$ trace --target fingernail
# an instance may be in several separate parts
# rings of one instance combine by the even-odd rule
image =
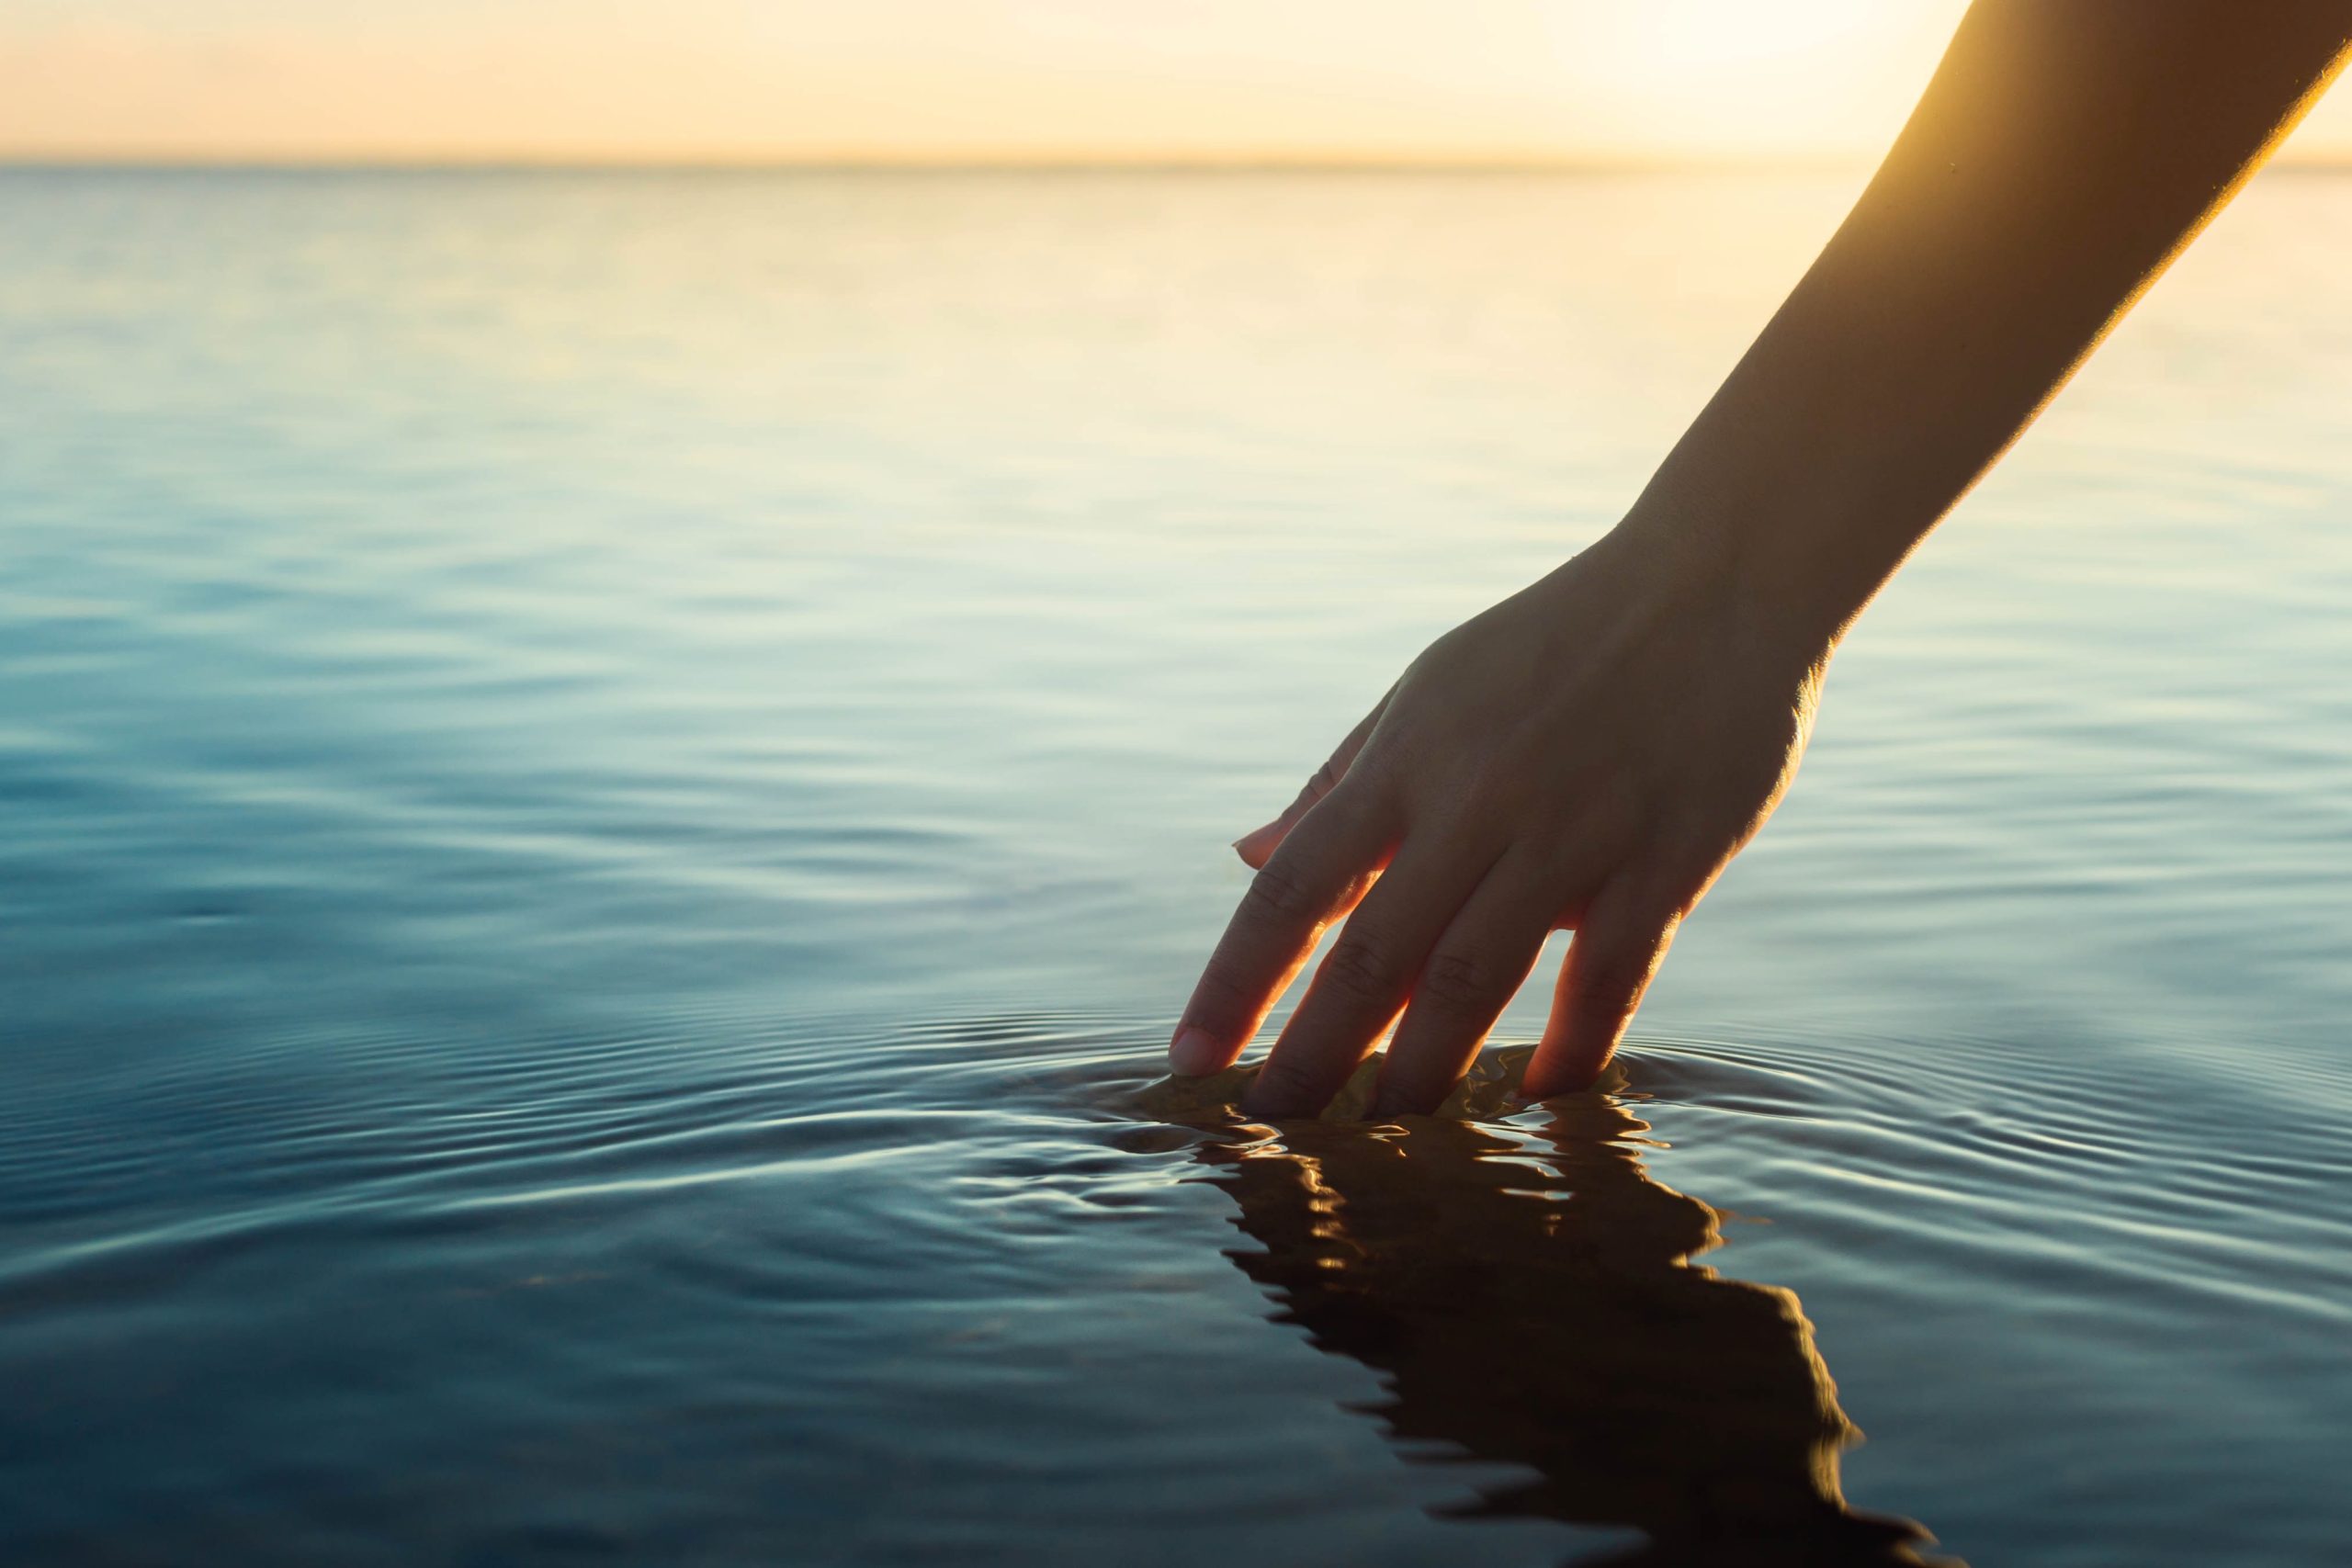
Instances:
[[[1204,1030],[1194,1027],[1180,1030],[1170,1046],[1170,1062],[1172,1072],[1178,1076],[1204,1077],[1218,1071],[1224,1064],[1223,1054],[1215,1039]]]

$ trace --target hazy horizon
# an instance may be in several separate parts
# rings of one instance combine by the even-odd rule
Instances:
[[[48,165],[1139,166],[1781,166],[1870,162],[1892,141],[1964,8],[1960,0],[1809,0],[1764,11],[1722,0],[1519,0],[1458,8],[1435,0],[1297,0],[1272,9],[1232,0],[1196,0],[1173,26],[1142,0],[879,0],[856,7],[729,0],[616,1],[589,9],[548,0],[416,0],[398,7],[271,0],[120,0],[99,17],[71,0],[13,0],[0,7],[0,164]],[[2352,99],[2322,106],[2290,142],[2298,162],[2352,161]]]
[[[769,174],[912,175],[1000,174],[1077,175],[1363,175],[1623,176],[1728,174],[1870,173],[1877,157],[1831,155],[1742,160],[1737,158],[1390,157],[1271,153],[1258,156],[1129,156],[1080,157],[955,156],[888,158],[760,156],[513,155],[492,152],[435,155],[149,156],[133,155],[51,156],[0,153],[0,173],[350,173],[748,175]],[[2330,175],[2352,174],[2352,150],[2290,150],[2266,164],[2265,170]]]

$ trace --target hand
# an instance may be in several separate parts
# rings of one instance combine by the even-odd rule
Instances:
[[[1319,1109],[1392,1022],[1397,1027],[1373,1108],[1381,1115],[1435,1107],[1559,926],[1576,932],[1547,1029],[1522,1083],[1534,1097],[1588,1084],[1614,1048],[1681,919],[1771,811],[1799,761],[1837,636],[2278,143],[2351,54],[2341,0],[2264,6],[2256,27],[2243,6],[2034,5],[1978,0],[1886,161],[1837,235],[1650,480],[1628,521],[1585,555],[1432,645],[1282,816],[1236,846],[1260,873],[1198,984],[1170,1051],[1178,1073],[1205,1075],[1232,1064],[1330,921],[1348,923],[1243,1102],[1253,1116],[1291,1116]]]
[[[1732,592],[1731,574],[1625,525],[1549,576],[1442,637],[1419,657],[1281,816],[1235,846],[1257,874],[1197,985],[1170,1048],[1174,1071],[1199,1077],[1232,1065],[1331,921],[1347,922],[1243,1101],[1247,1114],[1265,1118],[1314,1115],[1395,1022],[1373,1109],[1379,1115],[1432,1111],[1461,1077],[1555,928],[1576,932],[1523,1091],[1534,1099],[1588,1086],[1612,1054],[1681,919],[1776,806],[1807,742],[1832,637],[1776,625],[1770,607]]]

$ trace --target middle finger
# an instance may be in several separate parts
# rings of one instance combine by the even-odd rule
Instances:
[[[1458,843],[1444,843],[1432,838],[1401,846],[1392,863],[1358,906],[1317,971],[1308,990],[1242,1100],[1245,1113],[1261,1118],[1301,1117],[1317,1113],[1366,1055],[1403,1006],[1427,954],[1487,871],[1487,860]]]

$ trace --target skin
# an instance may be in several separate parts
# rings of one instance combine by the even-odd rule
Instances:
[[[1332,923],[1346,922],[1243,1101],[1261,1120],[1315,1114],[1393,1024],[1374,1113],[1428,1112],[1462,1075],[1555,928],[1576,932],[1524,1089],[1534,1099],[1586,1087],[1614,1052],[1679,923],[1771,813],[1798,769],[1838,642],[1905,558],[2017,437],[2329,83],[2352,47],[2352,0],[1981,0],[1969,11],[1912,118],[1842,227],[1615,529],[1551,574],[1442,637],[1418,658],[1281,815],[1235,845],[1256,874],[1188,1002],[1170,1051],[1174,1072],[1198,1077],[1232,1066]]]

